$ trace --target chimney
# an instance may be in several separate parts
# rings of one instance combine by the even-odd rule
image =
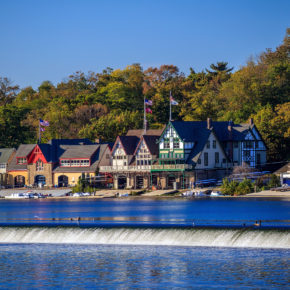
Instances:
[[[254,125],[254,121],[253,118],[250,118],[249,121],[249,125],[252,126]]]
[[[210,129],[212,128],[212,119],[211,118],[207,118],[207,129],[211,130]]]
[[[101,143],[101,139],[100,138],[96,138],[95,141],[95,143],[100,144]]]

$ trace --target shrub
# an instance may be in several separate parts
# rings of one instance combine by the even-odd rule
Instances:
[[[276,175],[275,174],[271,174],[270,177],[270,179],[268,185],[271,188],[277,187],[281,186],[280,182],[280,178]]]
[[[239,183],[236,189],[236,192],[234,192],[238,195],[241,195],[250,193],[254,191],[254,188],[252,182],[248,179],[244,179],[243,181]]]
[[[226,195],[234,195],[237,187],[238,186],[238,182],[234,181],[234,180],[230,182],[227,178],[224,178],[223,181],[221,188],[222,193]]]
[[[238,182],[233,180],[233,181],[230,182],[226,177],[223,181],[221,188],[222,193],[226,195],[241,195],[253,192],[254,191],[254,187],[252,183],[249,179],[244,179],[242,182],[238,183]]]

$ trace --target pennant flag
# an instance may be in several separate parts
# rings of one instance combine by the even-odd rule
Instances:
[[[150,100],[145,99],[145,104],[151,106],[153,105],[153,102]]]
[[[40,126],[40,131],[43,132],[45,131],[45,128],[41,127]]]
[[[152,110],[150,108],[146,108],[146,113],[148,113],[152,114]]]
[[[40,125],[43,126],[49,126],[49,122],[41,119],[39,119]]]
[[[170,101],[171,105],[178,105],[178,102],[174,100],[172,96],[170,96]]]

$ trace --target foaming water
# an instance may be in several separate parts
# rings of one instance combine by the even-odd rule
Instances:
[[[249,228],[241,229],[219,228],[194,228],[190,229],[174,228],[167,229],[157,228],[89,228],[67,227],[2,227],[0,230],[0,243],[34,243],[39,244],[43,243],[52,244],[88,244],[129,245],[143,245],[166,246],[183,246],[224,247],[282,248],[290,249],[290,231],[282,229],[255,229]]]

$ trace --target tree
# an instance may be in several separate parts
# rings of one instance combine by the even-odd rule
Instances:
[[[19,108],[11,104],[7,104],[7,105],[0,107],[0,147],[16,147],[20,144],[29,141],[33,140],[33,133],[28,126],[23,125],[23,120],[27,113],[27,109],[23,108]]]
[[[118,135],[125,135],[129,129],[142,128],[143,118],[142,114],[138,112],[122,111],[113,111],[108,114],[103,116],[98,119],[92,120],[92,122],[83,128],[80,132],[80,136],[86,138],[93,140],[97,138],[106,141],[114,142]]]
[[[18,85],[14,85],[13,87],[11,80],[10,80],[6,77],[0,77],[0,105],[4,105],[4,106],[12,102],[15,98],[17,94],[19,87]]]

